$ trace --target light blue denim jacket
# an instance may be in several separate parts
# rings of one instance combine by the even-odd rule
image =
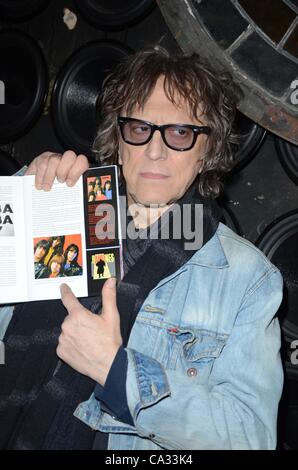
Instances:
[[[77,417],[93,428],[109,433],[109,449],[130,449],[274,449],[276,445],[276,431],[277,411],[283,383],[283,375],[279,352],[280,346],[280,330],[278,321],[274,316],[282,299],[282,279],[280,273],[260,251],[249,242],[238,236],[224,225],[220,223],[218,230],[211,240],[174,274],[163,280],[152,290],[141,308],[133,328],[127,348],[128,356],[127,395],[129,408],[135,424],[134,428],[117,420],[100,409],[100,402],[92,395],[88,401],[80,404],[75,413]],[[2,339],[13,313],[13,306],[0,308],[0,339]]]
[[[123,450],[194,449],[274,449],[276,445],[276,427],[278,406],[283,384],[283,375],[280,357],[280,330],[278,319],[274,317],[282,298],[282,278],[279,271],[257,248],[221,223],[216,234],[183,266],[176,272],[163,280],[152,290],[142,306],[133,327],[127,348],[128,358],[128,369],[126,386],[128,405],[134,421],[134,427],[121,422],[101,409],[100,402],[92,395],[89,400],[79,405],[74,415],[94,429],[109,433],[109,449]]]

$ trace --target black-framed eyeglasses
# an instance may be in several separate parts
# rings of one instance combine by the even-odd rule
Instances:
[[[186,124],[173,124],[157,125],[150,122],[129,117],[124,117],[118,116],[118,122],[123,140],[127,143],[138,146],[147,144],[151,139],[156,130],[160,131],[164,143],[170,148],[177,151],[186,151],[191,149],[195,145],[198,135],[202,133],[207,134],[211,133],[211,128],[207,126],[201,126]]]

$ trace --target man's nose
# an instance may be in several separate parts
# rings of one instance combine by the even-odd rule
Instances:
[[[167,148],[162,138],[160,131],[156,130],[153,134],[151,139],[146,145],[145,152],[144,152],[146,156],[152,160],[166,159],[167,157]]]

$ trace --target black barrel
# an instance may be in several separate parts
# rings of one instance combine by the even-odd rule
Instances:
[[[279,423],[279,447],[286,449],[298,449],[298,352],[298,209],[285,214],[274,221],[268,226],[257,241],[257,245],[265,254],[281,271],[284,281],[284,294],[282,303],[278,313],[282,329],[282,354],[285,371],[285,386],[280,406]]]
[[[219,204],[222,212],[222,215],[220,221],[226,225],[236,233],[239,235],[243,234],[241,227],[238,220],[232,210],[229,208],[227,203],[220,202],[222,203]]]
[[[101,90],[103,80],[112,69],[118,63],[131,52],[127,47],[120,43],[115,41],[94,41],[84,46],[75,52],[66,62],[59,73],[54,86],[54,90],[52,100],[51,111],[56,133],[62,144],[67,149],[72,149],[79,153],[83,153],[92,158],[92,145],[96,132],[100,111],[98,104],[98,100]]]
[[[289,177],[297,186],[298,184],[298,145],[291,144],[291,143],[283,139],[275,137],[275,143],[276,149],[282,166]]]
[[[235,167],[233,168],[233,172],[237,172],[243,169],[253,158],[259,150],[265,139],[267,132],[265,129],[247,117],[242,113],[238,111],[236,117],[234,127],[234,131],[238,137],[238,145],[235,145]]]
[[[0,0],[0,19],[13,23],[22,22],[31,19],[43,10],[49,4],[49,0]]]
[[[0,33],[0,80],[4,89],[4,100],[5,104],[1,104],[0,109],[0,144],[5,144],[15,140],[25,134],[33,125],[41,113],[47,95],[48,83],[48,73],[47,68],[43,54],[38,44],[29,35],[17,30],[2,30]]]
[[[108,31],[115,31],[124,29],[138,22],[149,14],[156,5],[155,0],[76,0],[75,4],[78,10],[85,19],[94,26],[100,29]]]
[[[4,151],[0,149],[0,176],[8,176],[12,175],[18,171],[21,167],[17,160],[14,159],[9,153]]]

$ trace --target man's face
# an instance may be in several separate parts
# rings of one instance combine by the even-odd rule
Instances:
[[[166,204],[171,203],[181,198],[197,176],[202,164],[207,136],[203,134],[199,135],[193,148],[187,151],[176,151],[166,146],[159,131],[156,131],[150,141],[146,145],[136,146],[125,143],[120,135],[119,146],[119,162],[122,166],[123,174],[126,181],[129,204],[136,202],[144,205],[155,204]],[[129,117],[145,120],[158,125],[169,124],[184,124],[207,125],[203,115],[200,121],[193,120],[189,115],[186,103],[181,99],[179,108],[170,102],[164,93],[162,76],[160,77],[151,95],[147,101],[143,109],[136,109]]]
[[[51,272],[54,274],[59,274],[61,267],[60,263],[56,262],[58,261],[53,261],[51,264]]]
[[[35,261],[38,261],[42,259],[45,254],[45,248],[41,246],[40,246],[36,248],[34,255]]]

